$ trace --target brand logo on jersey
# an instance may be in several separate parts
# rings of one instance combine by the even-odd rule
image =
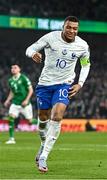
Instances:
[[[43,102],[39,101],[39,105],[42,105],[42,103]]]
[[[52,48],[51,50],[53,51],[57,51],[57,50]]]
[[[67,50],[65,49],[63,49],[62,52],[63,55],[66,55],[67,54]]]
[[[14,82],[10,82],[11,85],[13,86],[15,83]]]
[[[75,59],[76,58],[76,54],[74,53],[72,53],[71,56],[72,59]]]
[[[42,103],[42,102],[38,96],[37,98],[37,102],[41,107]]]
[[[20,80],[19,79],[18,84],[21,84],[23,82]]]

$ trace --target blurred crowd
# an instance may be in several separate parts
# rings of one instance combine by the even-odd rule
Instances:
[[[75,97],[71,99],[70,104],[67,109],[65,114],[65,118],[88,118],[86,119],[93,118],[107,118],[107,70],[106,72],[107,66],[107,53],[106,51],[102,52],[98,51],[94,51],[91,58],[92,60],[92,67],[88,78],[86,82],[81,90]],[[1,118],[5,116],[7,112],[8,112],[6,108],[3,107],[3,103],[7,96],[9,91],[8,83],[8,79],[11,75],[10,72],[10,68],[13,63],[17,63],[21,65],[22,69],[23,72],[26,73],[31,80],[33,85],[34,89],[41,71],[42,67],[42,65],[38,65],[38,66],[30,59],[25,56],[25,52],[23,49],[19,49],[11,48],[7,47],[2,44],[0,48],[0,56],[1,54],[0,63],[0,112],[0,116]],[[32,98],[32,102],[34,109],[36,108],[35,98],[35,94]],[[34,111],[35,116],[37,115],[35,110]]]
[[[91,46],[93,43],[93,51],[91,55],[92,63],[92,67],[88,78],[85,84],[80,92],[73,98],[72,98],[65,114],[65,118],[107,118],[107,70],[106,72],[107,66],[107,51],[106,40],[104,37],[97,46],[97,37],[92,38],[91,34],[89,38]],[[0,0],[0,15],[27,16],[32,16],[48,18],[64,18],[69,15],[73,15],[77,16],[81,20],[90,20],[107,21],[107,1],[105,0],[74,0],[59,1],[57,0],[20,0],[16,1],[12,0]],[[18,63],[22,66],[22,71],[28,75],[32,82],[34,89],[38,80],[41,70],[43,66],[41,65],[36,66],[32,60],[25,57],[25,50],[19,46],[17,48],[11,47],[4,42],[0,43],[0,56],[1,54],[0,61],[0,118],[4,117],[8,111],[4,108],[3,103],[7,96],[9,91],[8,83],[8,79],[10,76],[10,68],[13,63]],[[32,97],[32,103],[35,110],[36,107],[35,96]],[[38,114],[34,111],[35,116]],[[103,47],[103,51],[99,50]],[[15,34],[14,39],[16,38]],[[13,38],[13,33],[12,36]]]
[[[59,1],[57,0],[16,0],[18,1],[10,0],[0,0],[0,14],[14,15],[17,16],[32,16],[56,18],[64,18],[70,14],[72,14],[78,17],[83,20],[95,20],[106,21],[107,19],[107,1],[105,0],[74,0]]]

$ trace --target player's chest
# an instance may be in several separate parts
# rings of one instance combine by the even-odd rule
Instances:
[[[10,85],[12,90],[15,91],[19,90],[23,85],[23,83],[21,79],[16,81],[11,81]]]
[[[84,52],[83,48],[78,46],[72,45],[66,45],[59,43],[61,44],[53,43],[51,46],[51,53],[56,56],[67,59],[72,60],[77,60]]]

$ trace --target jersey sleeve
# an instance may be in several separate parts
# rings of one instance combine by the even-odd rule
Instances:
[[[81,66],[89,66],[90,64],[90,50],[88,45],[86,45],[84,49],[84,51],[80,58],[80,62]]]
[[[11,80],[13,79],[9,78],[8,81],[8,85],[11,91]]]
[[[32,57],[32,55],[36,52],[38,52],[44,48],[49,46],[48,39],[49,41],[49,36],[51,35],[47,34],[45,35],[38,40],[38,41],[34,43],[26,49],[26,56],[31,57]]]
[[[32,85],[30,79],[25,75],[23,75],[23,79],[24,83],[25,84],[28,89],[30,85],[31,87]]]
[[[90,59],[90,52],[88,44],[87,46],[86,44],[84,52],[80,58],[81,70],[80,71],[79,82],[78,82],[81,86],[82,87],[87,78],[88,75],[90,70],[90,64],[91,66]]]

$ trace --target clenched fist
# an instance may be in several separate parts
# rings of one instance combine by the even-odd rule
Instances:
[[[42,54],[38,52],[34,53],[33,52],[32,59],[37,63],[41,63],[42,59]]]

